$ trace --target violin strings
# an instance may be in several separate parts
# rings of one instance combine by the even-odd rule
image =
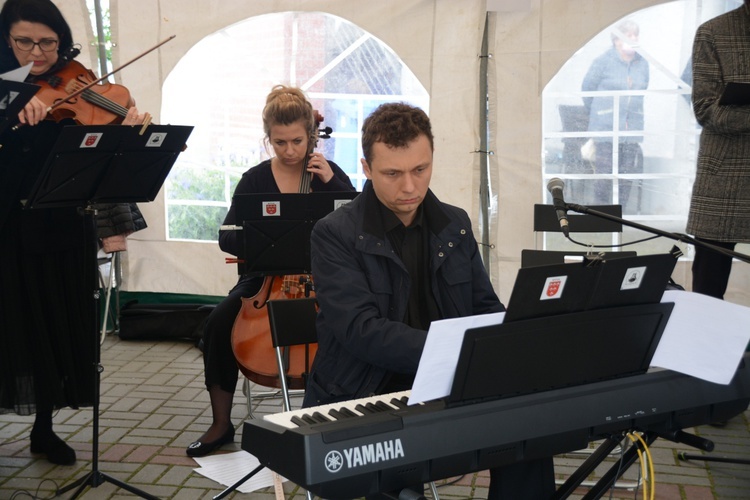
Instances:
[[[107,110],[124,117],[127,113],[128,109],[89,89],[82,93],[84,100],[94,103]]]

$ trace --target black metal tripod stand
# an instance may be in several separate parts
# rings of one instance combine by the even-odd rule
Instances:
[[[98,465],[99,443],[99,422],[100,384],[102,371],[99,330],[99,303],[100,293],[97,282],[93,292],[94,314],[95,319],[91,340],[95,344],[92,368],[94,372],[93,413],[92,428],[92,471],[59,490],[55,493],[59,496],[77,487],[70,499],[76,499],[88,486],[95,488],[106,481],[143,498],[151,500],[159,500],[158,498],[99,471]],[[95,269],[92,276],[96,276],[98,241],[96,237],[96,211],[88,206],[84,211],[85,222],[91,235],[90,237],[93,253],[87,256],[87,262],[91,262]]]
[[[93,293],[93,328],[90,341],[94,343],[92,370],[94,370],[92,471],[57,491],[58,495],[77,488],[71,499],[78,497],[87,486],[96,487],[106,481],[143,498],[159,500],[158,498],[103,473],[98,469],[100,382],[102,373],[99,330],[99,289],[97,277],[98,242],[94,203],[121,203],[153,201],[176,159],[185,146],[193,127],[170,125],[150,125],[148,129],[116,125],[63,126],[29,197],[26,208],[78,207],[82,210],[86,227],[85,244],[85,263],[94,267],[90,282]]]

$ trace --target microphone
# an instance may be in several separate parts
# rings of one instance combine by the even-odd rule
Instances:
[[[553,204],[555,208],[558,220],[560,224],[562,232],[567,239],[569,236],[569,231],[567,215],[567,207],[563,195],[564,182],[558,178],[553,178],[548,182],[547,189],[551,193],[553,200]]]

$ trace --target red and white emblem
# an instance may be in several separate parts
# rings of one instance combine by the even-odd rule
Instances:
[[[280,216],[280,202],[276,201],[268,201],[263,203],[262,207],[263,209],[263,216]]]
[[[555,299],[561,298],[564,288],[567,276],[560,276],[556,277],[548,277],[545,282],[545,283],[540,300],[544,300]]]
[[[82,148],[95,148],[98,144],[102,136],[102,133],[90,133],[85,135],[83,140],[80,146]]]

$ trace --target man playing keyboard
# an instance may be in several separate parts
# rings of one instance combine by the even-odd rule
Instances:
[[[494,291],[481,259],[470,219],[464,210],[439,201],[429,188],[433,165],[434,142],[429,119],[422,110],[403,103],[388,103],[380,106],[365,120],[362,131],[363,169],[368,180],[359,196],[349,204],[333,212],[315,225],[311,239],[312,272],[319,308],[317,327],[319,346],[309,378],[303,406],[308,407],[411,389],[430,323],[435,320],[503,311],[504,307]],[[555,490],[552,458],[514,464],[491,470],[490,499],[540,499],[550,497]]]

